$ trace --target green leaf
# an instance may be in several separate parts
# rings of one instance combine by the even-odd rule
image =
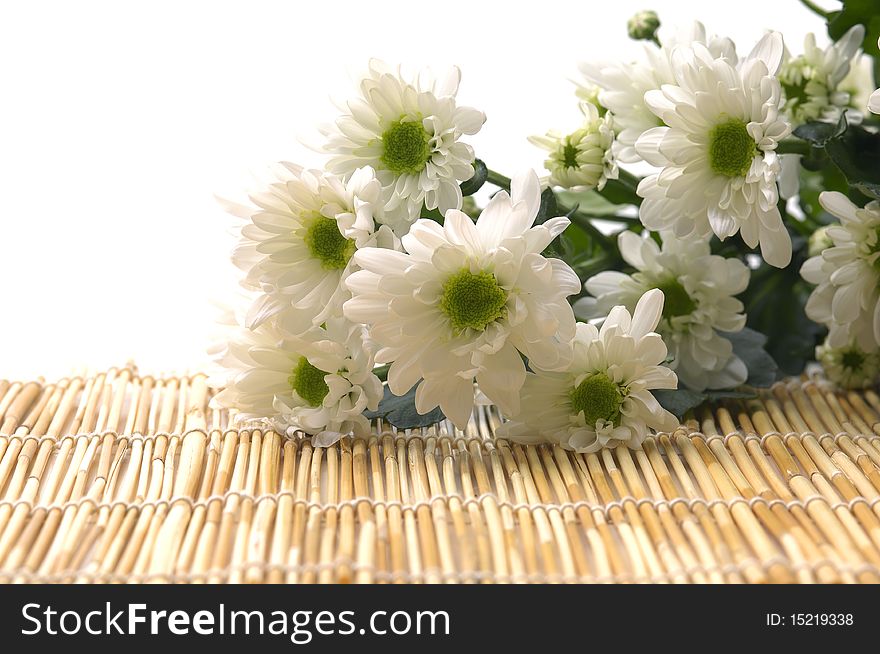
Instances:
[[[878,38],[880,38],[880,15],[877,0],[842,0],[843,6],[841,10],[829,13],[828,34],[834,40],[840,39],[848,29],[857,24],[865,25],[865,37],[861,47],[865,53],[873,57],[880,57],[880,49],[878,49]]]
[[[592,241],[588,234],[576,224],[572,224],[558,237],[559,243],[559,249],[563,259],[570,265],[590,258],[592,249]]]
[[[813,121],[800,125],[794,130],[793,134],[798,137],[809,142],[816,147],[824,147],[831,138],[838,137],[846,131],[847,125],[846,117],[843,114],[837,124],[833,123]]]
[[[402,396],[395,396],[385,384],[383,399],[380,402],[377,411],[365,411],[363,415],[370,420],[382,418],[398,429],[409,429],[433,426],[446,418],[443,413],[438,407],[425,414],[418,413],[415,406],[415,394],[417,386],[415,386]]]
[[[540,204],[534,224],[539,225],[544,223],[548,220],[560,215],[560,211],[553,190],[548,187],[541,193],[540,200]],[[543,252],[544,256],[558,258],[562,258],[564,253],[564,247],[561,240],[562,236],[560,233],[548,246]]]
[[[609,179],[602,191],[597,191],[601,196],[608,201],[614,204],[623,205],[641,205],[642,199],[636,192],[634,188],[618,180],[613,179]]]
[[[673,390],[664,389],[651,391],[661,406],[675,415],[679,420],[683,420],[688,411],[692,410],[707,402],[715,402],[726,399],[752,399],[758,395],[752,391],[711,391],[698,392],[685,388]]]
[[[877,191],[880,186],[880,134],[870,132],[860,126],[850,126],[844,133],[839,136],[831,138],[825,145],[825,149],[829,156],[845,176],[851,185],[867,196],[877,199],[880,195]]]
[[[811,122],[800,126],[794,131],[795,135],[808,141],[816,148],[822,149],[845,177],[850,186],[870,198],[880,199],[880,134],[869,131],[861,126],[848,124],[844,113],[837,124]],[[814,168],[810,161],[805,161],[806,168]]]
[[[857,187],[860,191],[866,195],[875,199],[880,199],[880,183],[864,181],[857,185]]]
[[[734,354],[744,362],[748,371],[747,385],[757,387],[769,387],[779,378],[779,368],[776,362],[765,349],[768,338],[756,331],[747,327],[738,332],[725,332],[720,335],[732,342]]]
[[[564,205],[575,207],[583,213],[592,216],[614,215],[620,210],[620,206],[611,202],[594,190],[578,191],[565,190],[557,193],[559,199]]]
[[[474,164],[475,172],[473,176],[460,184],[462,195],[466,197],[474,194],[482,188],[488,177],[488,169],[485,163],[479,159],[475,159]]]
[[[742,359],[749,372],[747,384],[754,387],[768,387],[778,379],[778,366],[764,348],[767,338],[762,334],[745,327],[741,332],[720,334],[732,342],[734,353]],[[744,399],[756,397],[755,391],[730,389],[697,391],[683,387],[675,390],[656,390],[652,392],[659,403],[681,420],[687,412],[706,402],[714,402],[726,399]]]
[[[793,235],[793,256],[791,264],[784,269],[778,269],[763,263],[752,273],[749,287],[740,297],[746,307],[747,326],[768,337],[765,348],[785,375],[796,375],[802,372],[807,362],[813,359],[815,346],[823,328],[807,318],[804,308],[811,289],[800,277],[799,271],[807,256],[807,242],[803,237]]]
[[[420,216],[421,218],[433,220],[441,225],[445,224],[444,223],[444,217],[438,209],[428,209],[423,206]]]
[[[548,187],[541,193],[539,209],[534,224],[539,225],[552,218],[559,216],[559,211],[555,195],[552,189]]]
[[[651,391],[661,406],[674,415],[681,421],[687,412],[701,405],[707,398],[706,394],[683,388],[681,389],[671,390],[663,389]]]
[[[708,401],[714,402],[726,399],[752,399],[757,397],[757,393],[753,391],[725,390],[719,391],[710,390],[705,392]]]

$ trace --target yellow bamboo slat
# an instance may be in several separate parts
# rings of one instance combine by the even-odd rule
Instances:
[[[784,381],[749,398],[703,408],[673,432],[654,434],[639,451],[623,447],[578,455],[553,446],[522,446],[493,436],[502,419],[493,407],[478,407],[464,432],[444,423],[421,430],[400,431],[379,422],[368,439],[346,438],[326,449],[250,425],[236,426],[227,412],[209,408],[213,392],[204,375],[142,376],[131,365],[88,376],[57,380],[0,381],[0,583],[880,583],[880,397],[874,392],[836,392],[817,374]]]

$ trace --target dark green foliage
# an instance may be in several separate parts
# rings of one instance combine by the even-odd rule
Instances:
[[[370,419],[382,418],[398,429],[404,429],[428,427],[436,424],[445,419],[443,412],[438,407],[425,414],[418,414],[415,405],[415,387],[401,397],[394,396],[386,384],[384,391],[384,396],[379,405],[377,411],[365,411],[364,416]]]
[[[475,172],[474,176],[460,184],[462,195],[466,197],[474,194],[482,188],[488,177],[488,169],[485,163],[479,159],[475,159],[474,164]]]

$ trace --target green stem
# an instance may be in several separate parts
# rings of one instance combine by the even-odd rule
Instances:
[[[812,147],[809,142],[795,138],[789,138],[783,140],[778,143],[775,151],[778,154],[792,154],[809,155]]]
[[[487,181],[492,184],[509,191],[511,184],[511,179],[494,171],[489,168],[487,176]]]
[[[824,19],[828,20],[830,16],[830,12],[823,9],[810,0],[800,0],[803,5]]]
[[[610,237],[599,230],[592,222],[591,218],[584,214],[575,211],[570,217],[571,222],[579,227],[599,243],[603,251],[607,251],[616,249],[616,244]],[[561,212],[565,213],[564,209],[560,208]]]
[[[618,174],[617,181],[635,193],[640,182],[640,178],[623,169],[619,169]]]

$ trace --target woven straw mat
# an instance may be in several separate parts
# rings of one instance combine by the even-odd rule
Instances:
[[[0,382],[0,582],[352,582],[361,583],[412,582],[711,582],[879,582],[880,578],[880,399],[875,392],[836,392],[816,374],[780,383],[756,397],[706,408],[673,432],[651,436],[639,452],[622,447],[591,454],[574,454],[552,446],[522,446],[492,436],[500,418],[492,407],[479,407],[464,433],[447,424],[405,433],[378,423],[370,439],[346,439],[328,448],[314,448],[307,439],[290,439],[269,431],[237,430],[227,413],[209,408],[211,393],[204,375],[141,377],[130,367],[56,381]]]

